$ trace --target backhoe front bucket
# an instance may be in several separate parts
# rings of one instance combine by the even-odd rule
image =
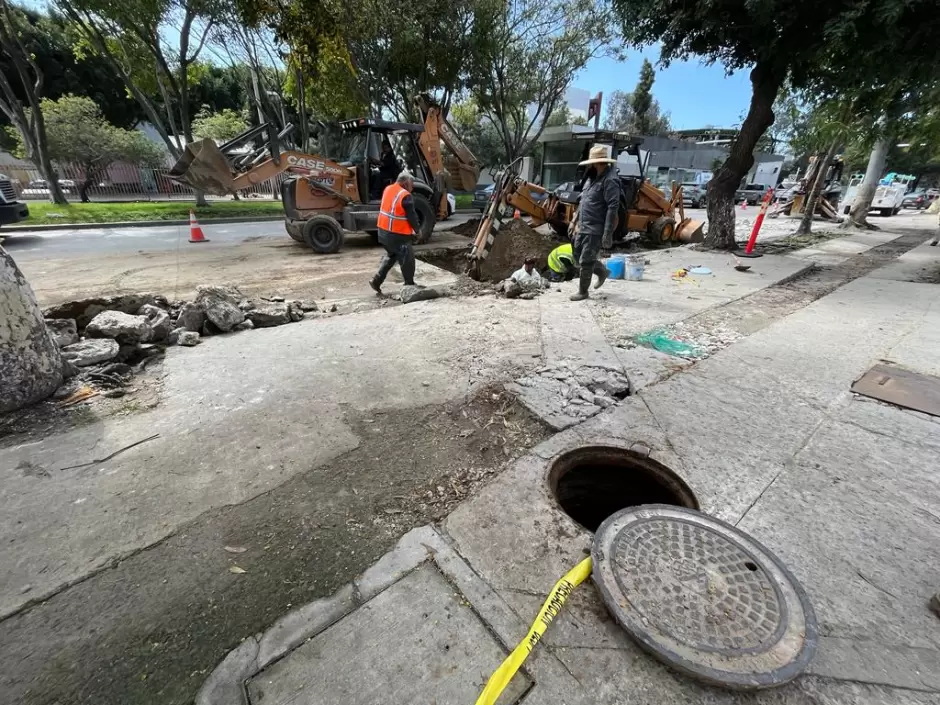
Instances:
[[[687,218],[680,222],[676,233],[678,240],[683,243],[699,243],[704,241],[704,222]]]
[[[183,154],[170,170],[168,176],[173,180],[212,195],[228,195],[234,192],[232,171],[229,162],[212,139],[202,139],[187,146]]]

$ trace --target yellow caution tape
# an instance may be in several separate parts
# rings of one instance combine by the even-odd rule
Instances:
[[[556,583],[543,605],[535,621],[526,636],[491,676],[475,705],[494,705],[512,678],[523,664],[534,647],[538,644],[547,628],[560,611],[565,602],[574,589],[590,576],[592,569],[592,561],[589,556],[578,564]]]

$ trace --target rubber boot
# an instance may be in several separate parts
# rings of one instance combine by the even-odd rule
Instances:
[[[599,289],[607,280],[609,273],[606,266],[600,262],[596,262],[593,269],[593,273],[597,275],[597,281],[594,285],[594,289]]]
[[[579,291],[576,293],[570,296],[570,300],[575,301],[585,300],[589,298],[589,289],[594,271],[586,267],[581,269],[579,283]]]
[[[369,283],[371,288],[375,291],[378,296],[382,296],[383,294],[381,290],[381,285],[376,278],[372,278]]]

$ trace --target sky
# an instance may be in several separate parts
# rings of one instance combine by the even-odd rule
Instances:
[[[657,73],[652,92],[664,111],[669,112],[673,129],[694,129],[709,125],[717,127],[732,127],[739,124],[748,106],[751,90],[747,71],[741,71],[727,77],[721,65],[706,66],[697,61],[675,62],[665,69],[656,66],[659,48],[653,47],[641,51],[630,50],[626,61],[620,62],[607,58],[593,59],[572,83],[573,87],[587,90],[592,96],[603,90],[605,105],[609,95],[616,90],[630,92],[635,88],[644,56],[652,61]],[[602,111],[602,120],[606,113]]]

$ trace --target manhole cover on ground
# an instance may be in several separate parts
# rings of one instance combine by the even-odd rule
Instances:
[[[649,505],[623,510],[609,517],[598,529],[592,550],[593,577],[612,615],[642,647],[673,667],[705,682],[735,689],[759,689],[786,683],[804,670],[814,654],[818,638],[815,615],[802,587],[782,563],[756,540],[724,522],[689,509],[666,505]]]

